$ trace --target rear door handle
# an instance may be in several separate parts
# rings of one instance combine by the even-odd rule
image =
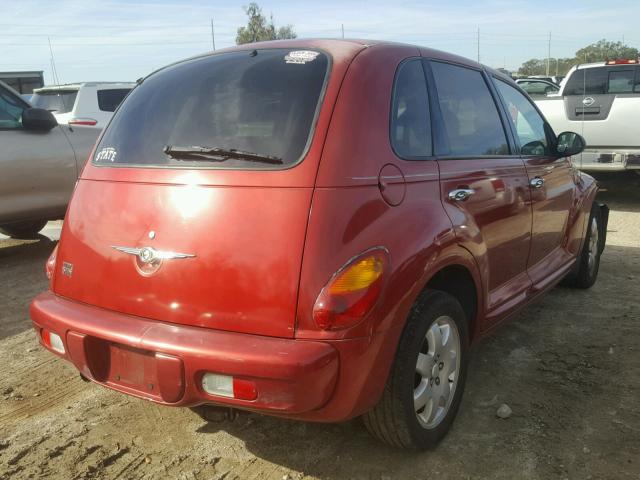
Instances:
[[[541,188],[544,184],[544,179],[540,177],[536,177],[530,180],[530,186],[534,188]]]
[[[455,201],[463,201],[467,199],[476,192],[474,189],[466,188],[461,188],[453,190],[448,193],[448,199]]]

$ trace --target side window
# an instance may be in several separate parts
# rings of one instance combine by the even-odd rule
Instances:
[[[114,112],[119,104],[121,103],[125,96],[129,93],[130,89],[108,89],[104,90],[97,90],[98,104],[100,111]]]
[[[528,99],[520,92],[515,88],[500,80],[494,78],[494,83],[502,98],[509,115],[509,119],[516,132],[520,146],[520,153],[523,155],[544,155],[549,153],[548,139],[545,132],[544,119],[536,110]]]
[[[634,86],[634,78],[635,70],[625,70],[613,69],[609,71],[608,85],[607,92],[611,94],[620,93],[632,93]]]
[[[441,110],[450,150],[450,156],[472,156],[505,155],[509,154],[509,150],[506,135],[497,108],[485,80],[480,72],[466,68],[438,62],[431,63]]]
[[[0,129],[16,129],[21,128],[21,118],[24,108],[20,102],[4,89],[0,88]]]
[[[403,63],[399,68],[396,75],[393,96],[391,118],[391,142],[394,150],[398,156],[409,159],[418,157],[431,156],[432,150],[430,116],[427,90],[425,77],[421,61],[416,59]]]

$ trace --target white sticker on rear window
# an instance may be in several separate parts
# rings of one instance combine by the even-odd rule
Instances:
[[[105,147],[98,152],[96,156],[96,161],[101,162],[114,162],[117,155],[116,149],[112,147]]]
[[[310,51],[304,50],[298,51],[292,51],[287,54],[284,58],[286,63],[297,64],[306,64],[306,63],[314,60],[319,54],[319,52]]]

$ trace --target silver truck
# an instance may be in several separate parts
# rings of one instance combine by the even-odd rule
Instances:
[[[563,82],[558,94],[533,99],[556,132],[570,130],[580,133],[588,143],[582,154],[572,158],[576,167],[587,171],[592,170],[609,171],[634,170],[640,174],[640,66],[637,60],[619,60],[578,65],[572,68]]]
[[[44,226],[48,220],[63,219],[70,196],[79,174],[101,130],[95,127],[69,126],[58,125],[53,115],[47,110],[30,107],[14,90],[0,82],[0,233],[17,238],[27,238],[35,236]]]

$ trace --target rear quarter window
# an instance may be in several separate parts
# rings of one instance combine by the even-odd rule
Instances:
[[[129,92],[131,89],[103,89],[97,91],[98,105],[100,110],[108,112],[114,112],[118,106]]]
[[[116,113],[99,144],[93,161],[97,165],[152,166],[161,167],[267,169],[283,168],[297,163],[302,157],[310,140],[329,70],[330,58],[320,51],[280,49],[258,49],[210,55],[178,63],[151,75],[133,90]],[[208,150],[208,154],[184,155],[184,150]],[[276,159],[276,164],[265,162],[260,159]],[[164,153],[168,151],[182,151],[182,155]],[[212,154],[213,149],[227,154]],[[233,151],[251,155],[234,155]]]
[[[397,72],[394,86],[391,122],[391,143],[396,154],[402,158],[413,159],[432,155],[432,147],[430,117],[426,81],[421,59],[414,59],[401,64]]]

